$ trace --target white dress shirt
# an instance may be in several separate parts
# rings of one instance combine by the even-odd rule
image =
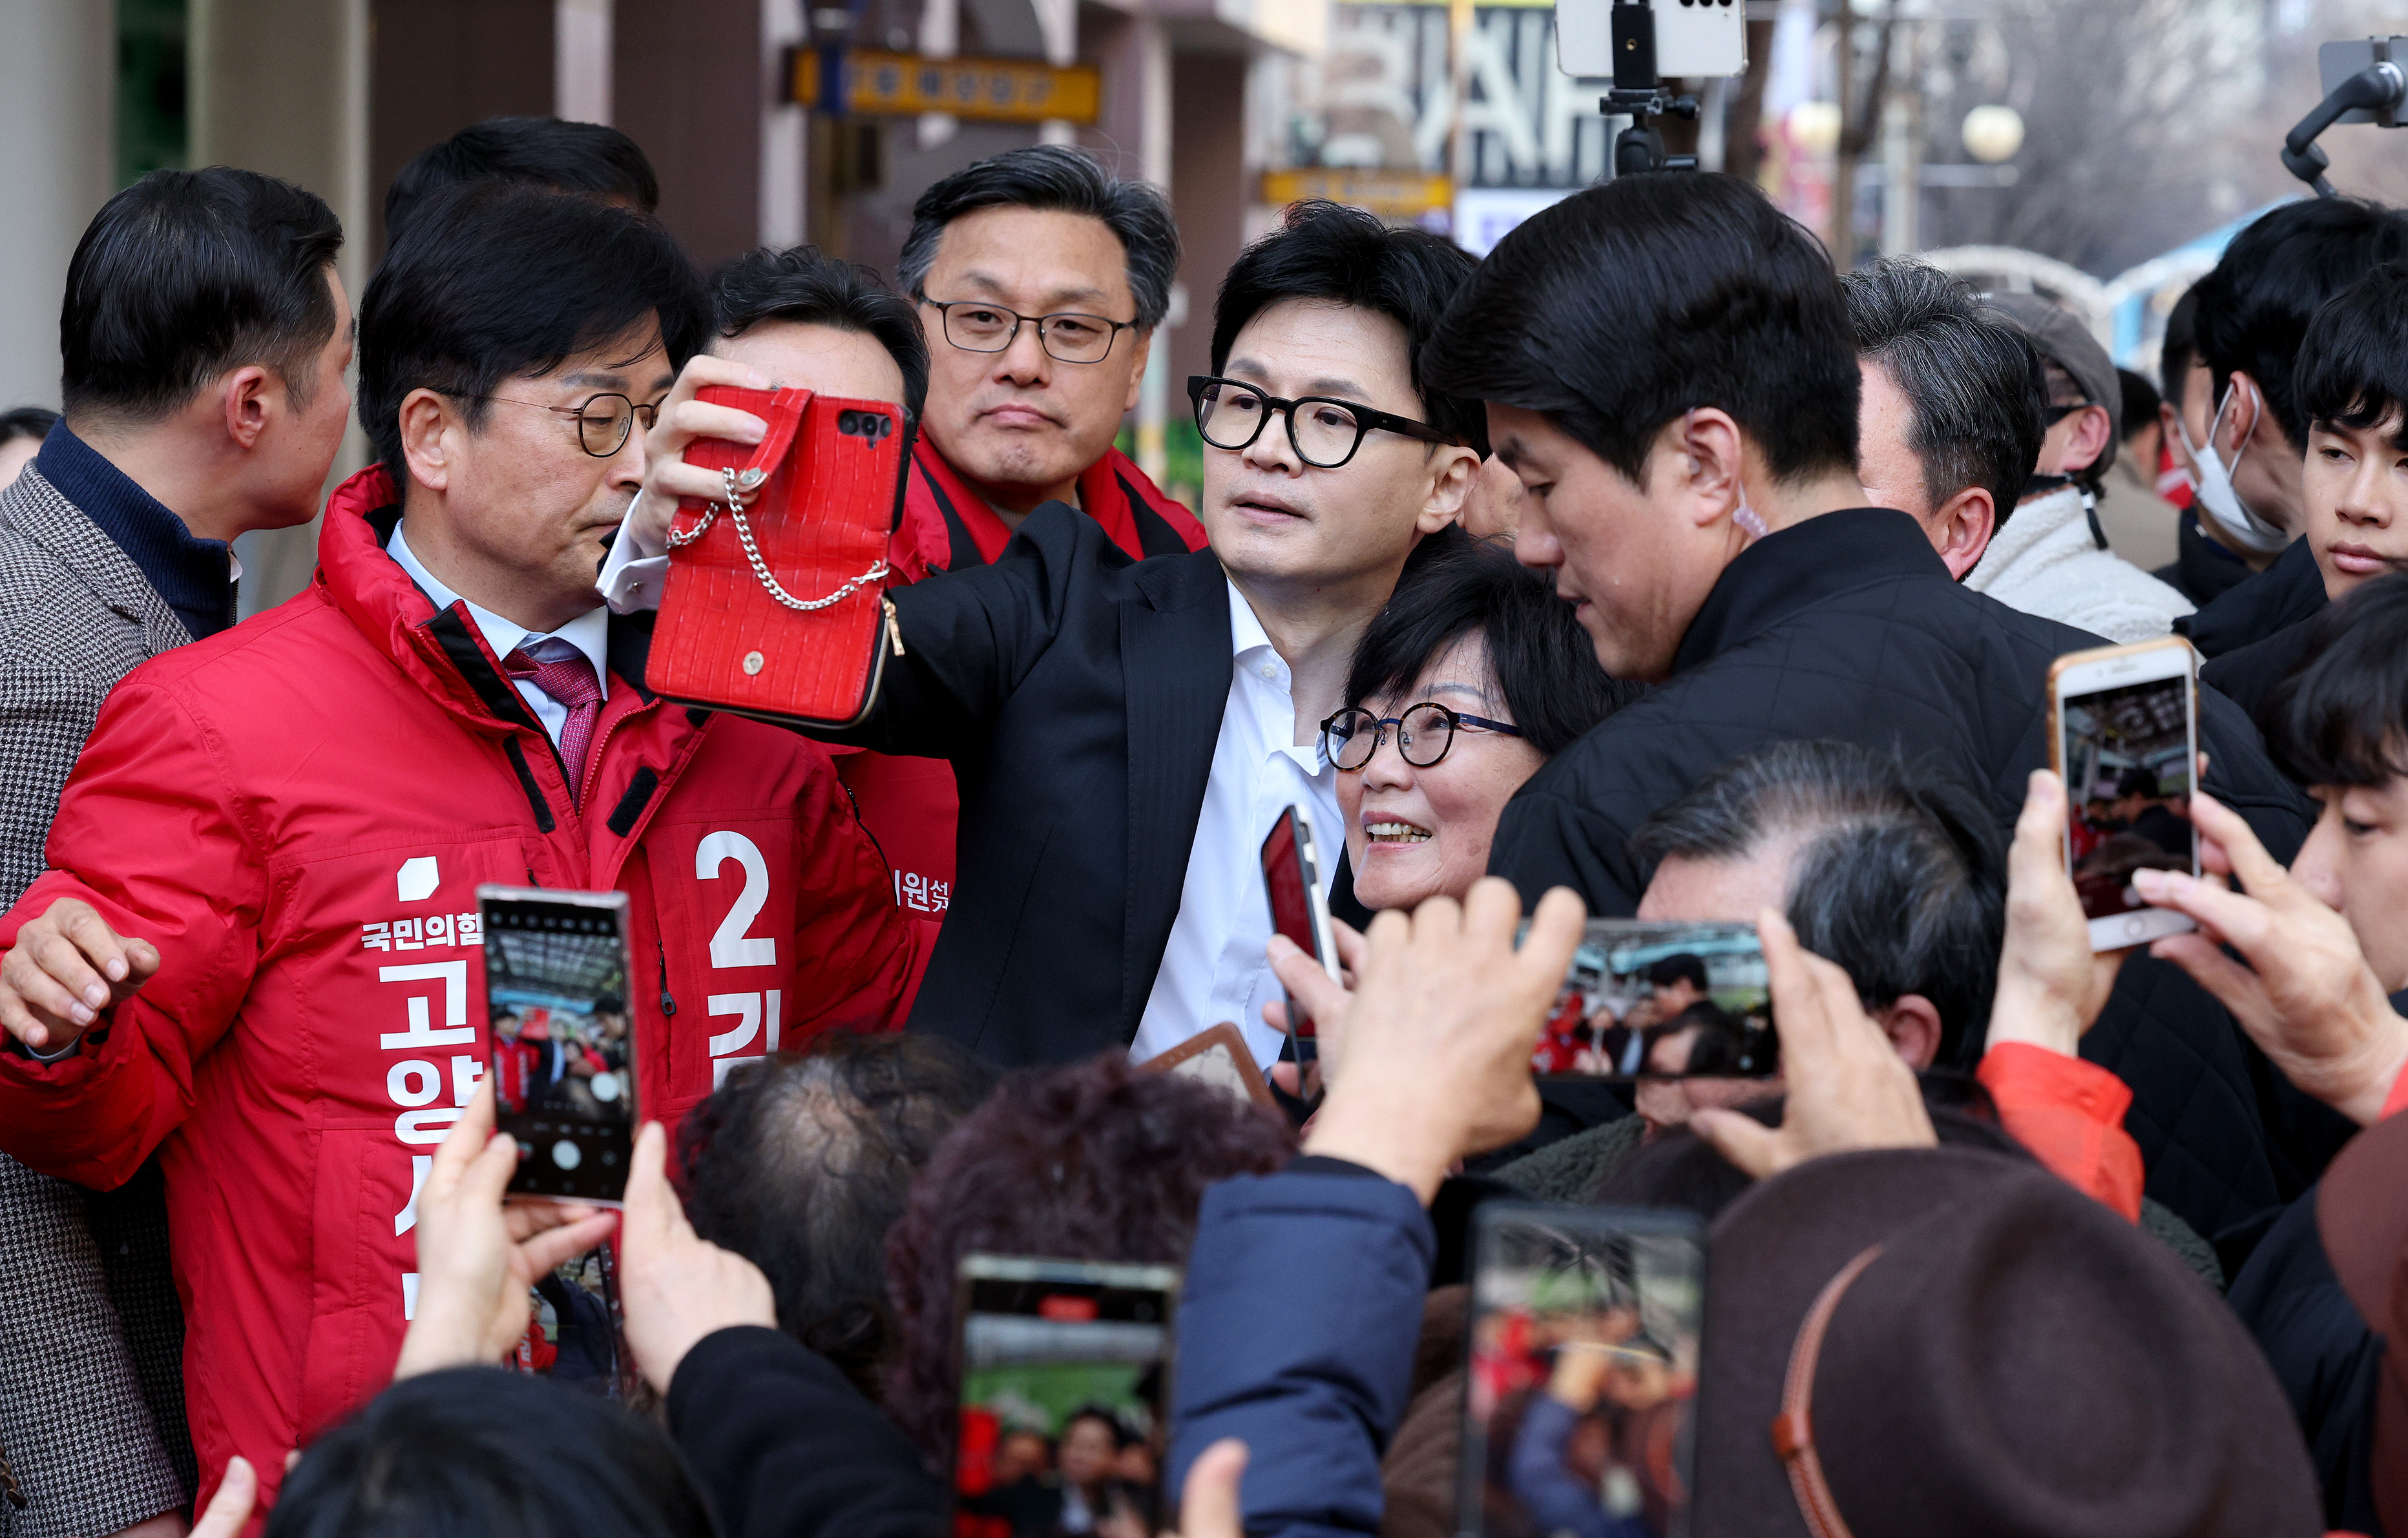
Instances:
[[[1333,882],[1344,829],[1336,796],[1337,770],[1320,762],[1317,742],[1296,747],[1291,675],[1242,593],[1230,586],[1233,672],[1174,924],[1130,1053],[1134,1061],[1149,1060],[1223,1020],[1238,1025],[1261,1066],[1278,1060],[1283,1037],[1262,1020],[1262,1006],[1284,994],[1265,953],[1272,930],[1260,847],[1284,809],[1294,805],[1312,828],[1325,893]]]
[[[405,520],[397,524],[385,550],[440,610],[465,601],[471,619],[496,658],[548,638],[556,638],[574,646],[593,662],[596,681],[607,694],[608,609],[599,605],[546,635],[537,634],[471,602],[467,602],[431,574],[410,550],[405,537]],[[555,745],[559,743],[568,712],[529,678],[510,680]]]

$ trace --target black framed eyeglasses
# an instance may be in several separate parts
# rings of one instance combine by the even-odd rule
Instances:
[[[595,394],[578,406],[566,406],[486,395],[471,395],[452,392],[440,392],[459,398],[529,406],[576,418],[581,449],[590,456],[606,459],[616,455],[626,443],[638,419],[648,433],[657,420],[658,404],[638,404],[623,394],[609,392]]]
[[[2087,399],[2065,405],[2051,404],[2045,406],[2043,412],[2044,425],[2052,428],[2066,418],[2097,404]]]
[[[1098,316],[1068,311],[1033,318],[985,301],[943,302],[924,298],[919,302],[939,310],[945,338],[955,348],[977,352],[1000,353],[1011,347],[1023,323],[1035,325],[1042,349],[1058,361],[1076,363],[1098,363],[1110,353],[1120,330],[1134,328],[1136,321],[1121,322]]]
[[[1381,718],[1361,707],[1348,707],[1333,713],[1321,723],[1320,752],[1325,761],[1344,771],[1364,769],[1385,738],[1388,728],[1395,727],[1399,754],[1412,767],[1429,768],[1444,759],[1461,727],[1521,738],[1525,734],[1514,725],[1457,712],[1432,701],[1408,706],[1398,718]]]
[[[1302,463],[1317,468],[1338,468],[1350,461],[1369,431],[1387,431],[1428,442],[1460,446],[1462,439],[1427,424],[1340,399],[1323,397],[1279,398],[1240,380],[1192,375],[1186,382],[1199,433],[1206,443],[1223,449],[1240,450],[1255,442],[1275,411],[1284,416],[1292,447]]]

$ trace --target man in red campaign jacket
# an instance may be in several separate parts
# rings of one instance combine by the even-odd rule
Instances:
[[[1181,249],[1168,202],[1151,185],[1119,181],[1078,150],[1042,145],[991,157],[939,180],[920,196],[896,270],[904,292],[917,306],[932,355],[927,396],[890,562],[899,582],[994,562],[1029,510],[1055,499],[1081,508],[1132,557],[1191,552],[1207,543],[1201,524],[1111,445],[1126,412],[1134,406],[1154,334],[1167,312]],[[953,883],[957,792],[949,762],[837,748],[840,772],[894,870],[898,902],[914,912],[942,915]]]
[[[710,1091],[724,1067],[828,1029],[900,1024],[932,926],[908,921],[823,749],[793,732],[664,703],[640,687],[649,632],[596,606],[593,574],[644,472],[640,418],[705,335],[703,293],[671,238],[638,214],[492,183],[421,209],[370,283],[360,312],[361,415],[382,463],[347,480],[328,503],[313,587],[268,614],[137,668],[108,701],[60,803],[44,875],[1,923],[0,1146],[35,1169],[100,1189],[123,1182],[155,1146],[165,1166],[178,1287],[188,1306],[185,1382],[206,1500],[236,1451],[274,1488],[285,1456],[387,1382],[413,1302],[415,1200],[434,1151],[486,1071],[480,883],[620,890],[630,895],[637,1087],[642,1115],[669,1122]],[[135,963],[92,1007],[59,987],[102,986],[60,953]]]

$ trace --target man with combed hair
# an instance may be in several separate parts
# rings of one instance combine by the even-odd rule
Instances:
[[[360,1404],[390,1373],[416,1297],[416,1203],[434,1152],[484,1075],[482,884],[624,890],[633,962],[631,1084],[645,1118],[671,1125],[733,1065],[824,1030],[899,1024],[921,950],[824,751],[800,736],[735,716],[676,708],[643,687],[649,628],[612,620],[592,590],[604,545],[643,480],[645,420],[708,331],[703,289],[675,240],[642,214],[489,180],[452,190],[418,213],[371,280],[361,307],[361,417],[380,461],[339,487],[324,511],[318,581],[275,611],[136,668],[109,698],[61,800],[45,874],[0,923],[0,1024],[17,1045],[0,1057],[0,1146],[43,1172],[107,1188],[162,1150],[179,1291],[192,1302],[184,1372],[206,1492],[238,1451],[273,1492],[286,1454]],[[586,1154],[565,1138],[530,1152],[570,1168]]]
[[[2014,330],[1981,313],[1962,280],[1912,259],[1891,258],[1842,278],[1863,383],[1857,457],[1862,483],[1875,504],[1906,512],[1919,523],[1953,576],[1961,580],[1972,571],[2014,508],[2041,449],[2043,384],[2038,358]]]
[[[0,904],[12,903],[44,869],[43,847],[63,787],[112,686],[143,661],[231,627],[236,610],[232,541],[248,531],[292,527],[311,518],[350,413],[342,376],[352,352],[351,306],[333,264],[344,235],[330,208],[311,192],[255,173],[219,167],[153,173],[110,199],[90,224],[72,258],[61,317],[65,418],[32,436],[33,461],[0,498]],[[24,1303],[0,1309],[0,1449],[29,1503],[20,1516],[0,1505],[0,1531],[17,1538],[170,1531],[194,1478],[178,1374],[183,1321],[167,1270],[167,1221],[154,1165],[120,1191],[90,1194],[0,1156],[0,1294]]]
[[[1221,1021],[1237,1024],[1263,1062],[1278,1056],[1281,1038],[1260,1013],[1281,992],[1265,955],[1271,930],[1259,849],[1291,805],[1316,830],[1325,885],[1335,881],[1341,845],[1334,768],[1317,754],[1321,723],[1340,706],[1353,653],[1419,546],[1452,533],[1479,463],[1477,408],[1422,383],[1422,349],[1473,261],[1445,240],[1329,203],[1304,203],[1233,264],[1215,305],[1211,374],[1187,381],[1204,438],[1205,550],[1133,563],[1096,520],[1057,501],[1033,512],[993,564],[936,575],[892,593],[903,643],[864,722],[825,735],[840,743],[950,759],[963,784],[962,877],[912,1019],[1004,1064],[1062,1061],[1117,1047],[1147,1059]],[[666,406],[645,493],[621,538],[657,551],[680,495],[710,495],[716,478],[674,458],[692,438],[726,426],[693,392],[729,377],[723,359],[691,365]]]
[[[2026,336],[2039,356],[2045,383],[2045,438],[2014,510],[1966,582],[2013,606],[2124,644],[2162,636],[2193,607],[2182,594],[2111,551],[2094,513],[2101,477],[2114,461],[2121,436],[2121,387],[2112,362],[2080,320],[2046,299],[2031,294],[1998,293],[1987,296],[1989,310]]]
[[[419,208],[445,189],[479,180],[496,180],[533,186],[652,213],[660,201],[656,174],[640,148],[623,131],[602,124],[528,115],[487,118],[421,151],[396,173],[387,191],[383,207],[385,239],[389,248]]]
[[[896,272],[929,339],[928,388],[889,563],[900,581],[991,563],[1036,506],[1060,501],[1099,523],[1112,545],[1133,558],[1189,552],[1206,545],[1204,527],[1113,445],[1125,417],[1135,406],[1150,349],[1168,309],[1181,248],[1169,204],[1157,187],[1113,178],[1090,155],[1060,146],[1031,146],[980,161],[934,183],[919,198]],[[839,754],[839,770],[906,890],[941,917],[956,877],[959,792],[951,765],[939,760],[862,752]]]

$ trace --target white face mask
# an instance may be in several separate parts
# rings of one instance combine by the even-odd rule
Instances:
[[[2230,477],[2247,449],[2245,440],[2229,468],[2221,460],[2214,447],[2226,411],[2230,407],[2239,389],[2229,387],[2213,420],[2203,446],[2193,444],[2178,413],[2175,425],[2182,443],[2196,465],[2194,478],[2197,505],[2212,518],[2219,535],[2250,554],[2266,555],[2280,551],[2289,543],[2289,533],[2255,514],[2240,498]]]

